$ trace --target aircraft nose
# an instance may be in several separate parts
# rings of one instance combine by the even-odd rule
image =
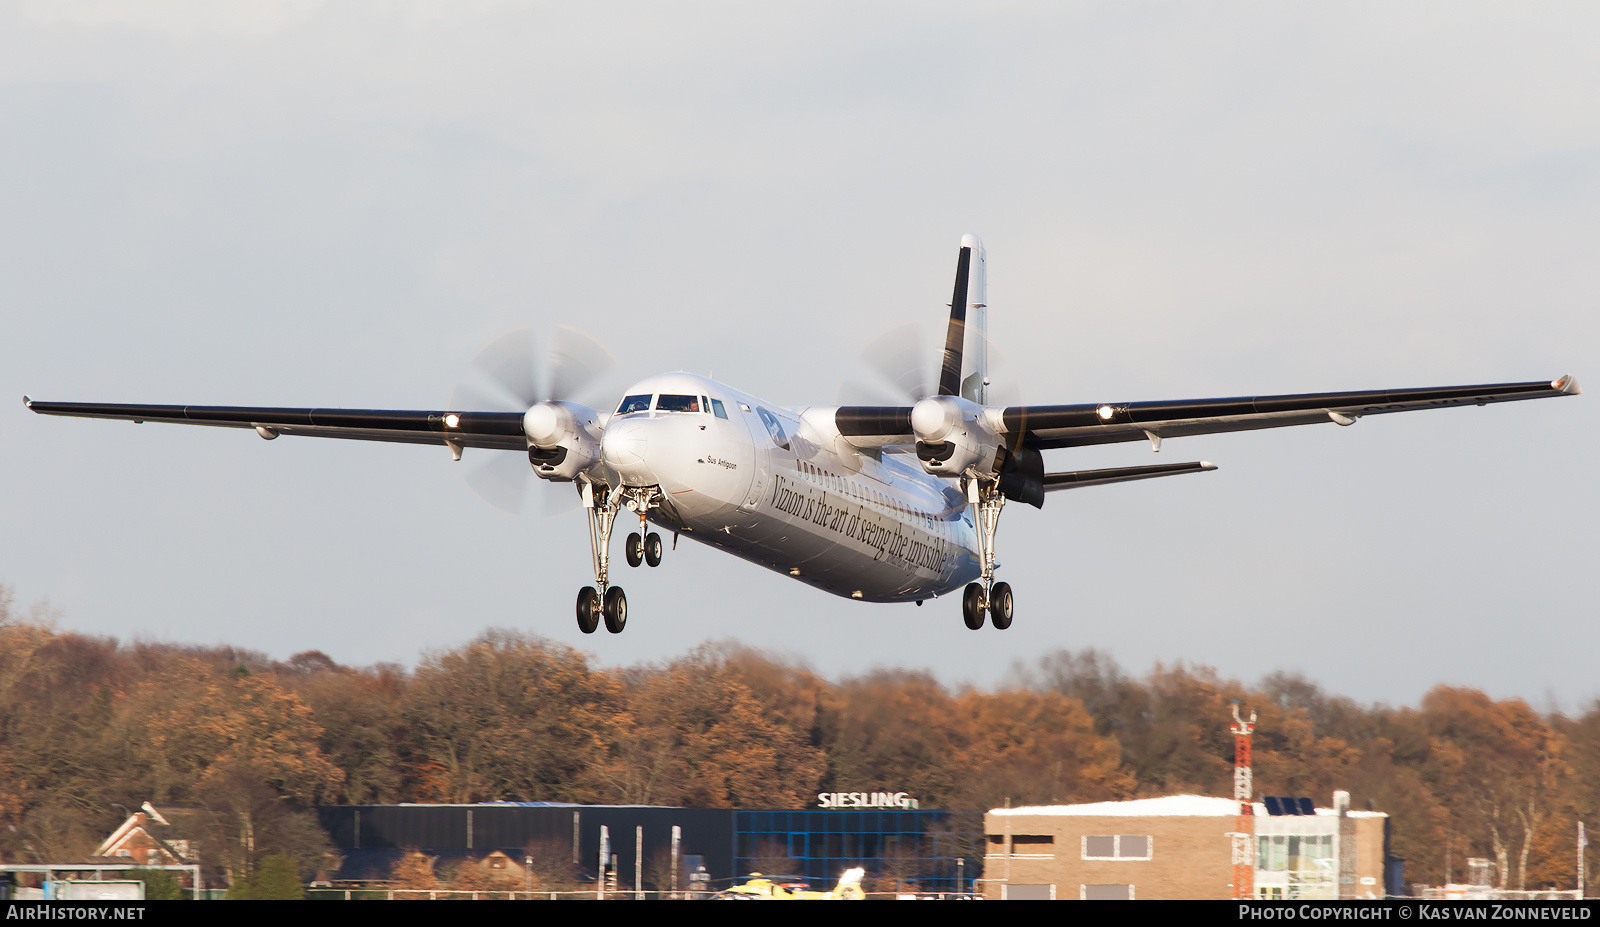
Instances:
[[[601,451],[604,462],[619,473],[628,484],[645,485],[655,482],[645,464],[650,421],[644,417],[624,419],[610,424],[603,434]]]

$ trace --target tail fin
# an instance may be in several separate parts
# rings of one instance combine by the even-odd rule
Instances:
[[[960,395],[982,405],[987,401],[988,367],[986,321],[986,254],[980,239],[970,234],[963,236],[959,255],[948,330],[941,365],[939,395]],[[964,358],[972,354],[972,372],[963,378]]]

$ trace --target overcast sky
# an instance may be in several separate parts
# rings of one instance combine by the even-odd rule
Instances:
[[[607,665],[670,658],[705,640],[734,638],[839,675],[881,665],[930,668],[949,683],[996,684],[1012,664],[1055,648],[1102,648],[1131,670],[1185,660],[1249,681],[1284,668],[1363,701],[1410,703],[1441,681],[1573,708],[1600,694],[1594,602],[1600,395],[1199,438],[1046,455],[1051,470],[1211,459],[1216,473],[1053,494],[1044,509],[1007,508],[997,549],[1018,601],[1012,630],[966,631],[956,596],[918,607],[851,603],[686,541],[655,571],[623,571],[631,618],[625,635],[579,635],[572,616],[575,590],[592,580],[582,515],[509,517],[477,500],[461,476],[488,452],[293,438],[266,443],[247,431],[52,419],[26,413],[21,394],[50,400],[442,408],[480,345],[509,327],[574,324],[603,338],[621,362],[599,405],[648,373],[687,368],[783,404],[831,404],[860,344],[906,320],[941,325],[961,234],[978,233],[989,248],[991,329],[1007,360],[995,378],[1029,402],[1123,401],[1543,379],[1569,373],[1600,390],[1600,59],[1595,5],[1172,3],[929,4],[140,3],[103,1],[0,5],[0,394],[0,581],[60,609],[62,627],[95,634],[257,648],[279,658],[315,647],[344,663],[404,662],[501,625],[576,644]]]

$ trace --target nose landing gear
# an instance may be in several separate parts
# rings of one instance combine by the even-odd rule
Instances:
[[[626,559],[630,567],[637,567],[644,563],[652,567],[660,566],[663,554],[663,543],[658,533],[651,532],[642,536],[637,532],[629,534],[625,544]]]

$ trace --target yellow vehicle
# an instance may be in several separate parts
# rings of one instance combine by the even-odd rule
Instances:
[[[864,869],[857,867],[845,871],[834,889],[825,892],[810,890],[803,881],[781,881],[753,872],[745,882],[718,893],[716,900],[863,900],[865,895],[861,887]]]

